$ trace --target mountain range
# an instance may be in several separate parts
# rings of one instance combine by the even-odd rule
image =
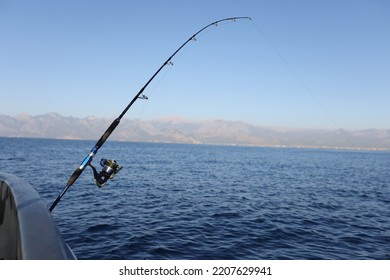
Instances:
[[[362,130],[324,129],[280,128],[254,125],[241,121],[209,120],[198,121],[177,117],[167,117],[162,119],[143,121],[126,119],[122,119],[121,123],[110,137],[110,140],[145,142],[155,142],[205,144],[238,145],[265,146],[302,147],[342,148],[369,149],[390,149],[390,129],[370,129]],[[84,118],[65,117],[55,113],[48,113],[43,115],[33,116],[22,114],[16,116],[0,115],[0,137],[54,138],[59,139],[85,139],[98,140],[114,119],[99,118],[92,116]]]

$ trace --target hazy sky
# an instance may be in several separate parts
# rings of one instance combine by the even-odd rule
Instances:
[[[181,116],[198,120],[211,118],[246,121],[254,124],[283,126],[356,129],[365,128],[390,128],[390,0],[346,1],[338,0],[318,1],[288,0],[188,1],[123,1],[68,1],[37,1],[0,0],[0,86],[1,114],[16,115],[23,112],[33,115],[56,112],[66,116],[84,117],[91,116],[115,118],[163,62],[187,39],[198,30],[209,23],[222,18],[236,16],[251,16],[253,21],[226,22],[202,33],[173,59],[174,65],[165,68],[144,93],[150,97],[148,101],[138,100],[125,117],[145,120],[165,116]]]

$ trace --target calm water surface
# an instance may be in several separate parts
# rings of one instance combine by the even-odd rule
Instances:
[[[116,159],[124,168],[102,190],[94,185],[91,169],[87,169],[54,210],[53,215],[66,240],[79,259],[390,259],[390,152],[241,147],[107,142],[97,155],[94,162],[97,167],[101,157]],[[0,170],[22,177],[33,185],[49,207],[62,189],[69,177],[94,145],[95,141],[71,141],[61,140],[0,138]]]

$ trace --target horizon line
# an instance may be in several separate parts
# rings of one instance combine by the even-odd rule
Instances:
[[[199,119],[181,115],[163,115],[158,117],[141,119],[135,118],[128,118],[124,117],[123,120],[136,121],[142,122],[157,121],[165,121],[163,120],[171,121],[175,120],[185,122],[197,122],[216,121],[235,122],[239,122],[243,123],[257,127],[261,127],[273,129],[301,130],[310,130],[333,131],[338,131],[338,130],[351,132],[373,130],[381,130],[385,131],[390,130],[390,128],[376,128],[374,127],[358,128],[328,127],[319,126],[315,127],[311,126],[294,126],[275,124],[261,124],[241,119],[231,120],[220,118],[207,118]],[[90,118],[94,118],[104,120],[113,120],[117,117],[102,117],[94,115],[90,115],[83,117],[80,116],[66,115],[56,112],[50,111],[52,112],[33,114],[25,112],[21,112],[13,115],[7,114],[0,114],[0,115],[16,118],[20,116],[26,115],[30,117],[36,117],[54,114],[65,118],[86,119]]]

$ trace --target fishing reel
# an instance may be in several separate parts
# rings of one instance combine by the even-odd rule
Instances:
[[[102,158],[100,162],[102,169],[99,173],[96,169],[90,162],[89,165],[92,169],[94,174],[94,178],[98,187],[103,187],[109,179],[111,179],[123,168],[114,160],[109,160]]]

